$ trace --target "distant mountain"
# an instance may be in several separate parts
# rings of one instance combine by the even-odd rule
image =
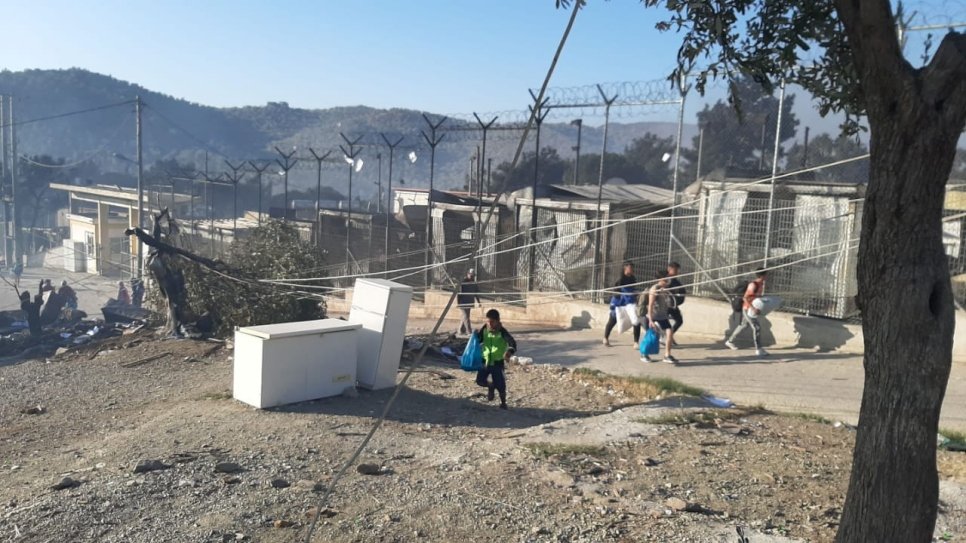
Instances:
[[[429,174],[429,151],[418,131],[427,128],[421,112],[403,109],[382,110],[361,106],[313,110],[294,108],[283,102],[237,108],[215,108],[164,95],[112,77],[79,69],[0,72],[0,93],[16,95],[16,121],[22,121],[88,109],[129,100],[139,95],[145,104],[143,115],[144,164],[174,158],[204,168],[206,151],[210,172],[225,171],[224,159],[278,158],[275,147],[287,150],[298,147],[298,156],[310,157],[307,147],[322,151],[333,149],[333,162],[323,170],[323,183],[345,193],[347,168],[337,147],[343,143],[340,131],[353,138],[362,136],[364,169],[354,176],[354,192],[365,197],[373,196],[379,175],[377,153],[382,155],[384,183],[388,177],[388,148],[374,146],[382,141],[378,133],[407,136],[396,152],[393,173],[394,183],[404,178],[407,186],[427,187]],[[127,105],[18,126],[19,153],[33,155],[46,154],[72,162],[90,158],[105,171],[132,172],[131,165],[123,160],[135,156],[134,104]],[[438,189],[462,186],[479,142],[479,131],[448,131],[442,144],[437,148],[436,179]],[[675,135],[675,123],[611,123],[608,135],[608,151],[622,151],[633,139],[650,132],[663,137]],[[563,158],[572,158],[577,129],[569,124],[547,123],[542,127],[541,147],[555,147]],[[518,142],[520,131],[493,131],[488,139],[487,151],[494,168],[502,161],[510,160]],[[292,188],[314,186],[316,162],[303,160],[289,176]],[[603,129],[585,126],[582,135],[582,153],[600,153]],[[689,144],[696,128],[685,127],[685,145]],[[468,126],[465,121],[449,120],[444,127]],[[414,165],[406,158],[411,150],[419,156]],[[532,136],[524,150],[533,151]]]

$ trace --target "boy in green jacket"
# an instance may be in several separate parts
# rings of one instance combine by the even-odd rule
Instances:
[[[492,401],[495,396],[495,390],[499,392],[501,402],[500,409],[507,409],[506,396],[506,384],[504,372],[505,363],[516,352],[516,342],[510,333],[501,325],[499,312],[495,309],[491,309],[486,314],[487,324],[475,333],[482,347],[484,368],[478,371],[476,382],[479,386],[488,388],[487,400]],[[487,378],[492,377],[492,382]]]

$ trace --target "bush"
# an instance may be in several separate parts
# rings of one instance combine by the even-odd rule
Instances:
[[[326,318],[325,300],[311,286],[318,286],[321,282],[304,283],[304,289],[259,282],[266,279],[275,280],[321,276],[324,261],[319,250],[300,238],[298,229],[281,221],[270,221],[264,225],[250,230],[247,236],[232,242],[226,263],[230,271],[217,272],[183,258],[177,260],[175,264],[184,275],[187,294],[187,303],[194,320],[210,316],[213,332],[218,335],[228,335],[235,327]],[[164,307],[159,295],[154,298],[156,307]]]

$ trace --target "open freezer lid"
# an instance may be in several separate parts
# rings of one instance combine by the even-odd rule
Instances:
[[[411,286],[383,279],[378,279],[361,278],[356,279],[354,288],[358,289],[361,287],[372,287],[390,290],[409,292],[413,290]]]
[[[265,339],[273,339],[354,330],[361,328],[361,324],[355,324],[339,319],[322,319],[316,320],[272,324],[241,328],[237,328],[236,332]]]

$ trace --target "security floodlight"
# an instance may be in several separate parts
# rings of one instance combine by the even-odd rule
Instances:
[[[416,163],[418,157],[414,151],[410,151],[408,155],[409,160],[412,164]]]
[[[355,164],[354,169],[357,173],[361,171],[363,167],[364,163],[362,159],[360,158],[355,160]]]
[[[285,171],[284,170],[280,170],[278,173],[279,176],[283,176],[285,175]]]
[[[662,162],[663,162],[667,163],[672,156],[670,153],[664,153],[661,158]]]

